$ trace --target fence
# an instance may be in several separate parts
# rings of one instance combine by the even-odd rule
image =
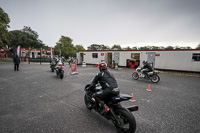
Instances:
[[[51,58],[36,58],[24,57],[20,57],[20,61],[23,62],[28,62],[30,64],[32,62],[39,62],[41,64],[43,62],[47,62],[45,63],[49,62],[50,63],[51,62]]]

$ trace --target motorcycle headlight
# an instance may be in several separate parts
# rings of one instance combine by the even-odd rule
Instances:
[[[155,73],[159,73],[159,71],[158,70],[154,70]]]

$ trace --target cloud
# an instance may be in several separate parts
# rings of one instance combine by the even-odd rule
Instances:
[[[124,1],[120,0],[83,0],[75,0],[77,1],[65,0],[56,1],[40,0],[31,1],[21,0],[19,1],[12,0],[8,1],[4,1],[1,4],[3,9],[9,14],[11,21],[10,25],[12,30],[17,29],[21,29],[25,26],[29,26],[39,34],[39,38],[46,44],[50,46],[55,46],[62,34],[63,35],[72,38],[75,45],[82,44],[85,48],[93,43],[108,45],[121,44],[122,46],[139,44],[143,45],[144,43],[148,44],[159,43],[163,45],[171,43],[181,45],[180,42],[183,44],[187,43],[193,45],[193,47],[197,46],[200,41],[199,35],[200,33],[200,28],[199,24],[200,18],[199,0],[194,0],[190,1],[186,0],[167,0],[163,1],[157,0],[128,0]]]

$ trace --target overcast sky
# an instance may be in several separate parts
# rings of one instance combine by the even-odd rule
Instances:
[[[73,40],[73,44],[76,45],[81,44],[86,48],[93,44],[102,44],[112,46],[115,44],[120,44],[123,48],[128,46],[132,47],[137,46],[137,47],[153,45],[156,46],[190,46],[194,49],[200,42],[200,0],[0,0],[0,5],[9,16],[11,21],[9,30],[21,30],[24,26],[28,26],[38,33],[39,39],[43,41],[44,44],[54,47],[62,35],[69,37]]]

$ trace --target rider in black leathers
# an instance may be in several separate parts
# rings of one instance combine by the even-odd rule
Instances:
[[[153,71],[152,67],[148,62],[144,60],[142,63],[143,63],[143,66],[141,70],[144,75],[148,78],[148,74],[146,73]]]
[[[103,114],[104,113],[106,109],[106,105],[105,104],[102,100],[103,99],[107,99],[111,97],[116,96],[118,95],[120,91],[119,90],[117,82],[112,73],[108,70],[107,71],[107,67],[106,63],[101,63],[100,62],[99,67],[100,72],[98,73],[97,74],[94,78],[91,84],[90,85],[91,88],[94,88],[97,83],[99,82],[102,87],[102,91],[99,91],[93,94],[93,97],[97,102],[102,109],[101,114]]]

